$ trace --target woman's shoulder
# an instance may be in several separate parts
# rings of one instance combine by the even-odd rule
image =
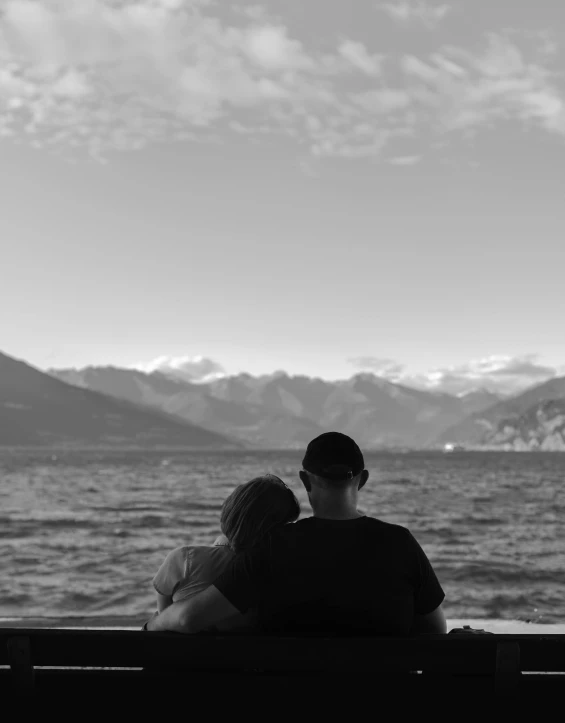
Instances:
[[[228,545],[194,545],[186,548],[186,559],[195,559],[222,558],[231,557],[235,554]]]
[[[204,544],[192,544],[179,546],[170,551],[167,555],[173,558],[187,558],[197,554],[219,554],[224,554],[232,551],[228,543],[223,536],[219,536],[212,544],[202,545]]]
[[[184,545],[176,548],[171,551],[163,564],[163,568],[174,574],[180,578],[185,578],[198,571],[225,565],[232,558],[234,554],[229,546],[225,545]]]
[[[210,558],[226,556],[230,551],[229,547],[206,545],[184,545],[175,548],[167,554],[164,565],[182,571],[183,576],[188,572],[195,562],[202,562]]]
[[[230,547],[226,545],[202,545],[187,547],[186,566],[186,574],[208,577],[210,575],[214,576],[221,573],[233,558],[234,554]]]
[[[179,546],[175,548],[168,553],[167,558],[171,560],[175,560],[186,559],[190,552],[191,546],[183,545],[184,546]]]
[[[183,575],[189,560],[191,547],[189,546],[178,546],[172,550],[167,554],[162,566],[164,569],[175,570],[177,575]]]

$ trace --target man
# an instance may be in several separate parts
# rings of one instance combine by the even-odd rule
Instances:
[[[228,617],[253,609],[257,610],[260,629],[267,633],[325,632],[330,633],[386,635],[410,635],[426,633],[446,633],[446,622],[441,606],[445,595],[423,550],[406,528],[363,515],[357,510],[358,495],[369,477],[361,451],[351,437],[335,432],[319,435],[308,445],[299,476],[307,492],[314,515],[275,530],[254,549],[236,556],[230,566],[209,588],[188,600],[177,602],[147,622],[146,629],[195,633],[212,627]]]

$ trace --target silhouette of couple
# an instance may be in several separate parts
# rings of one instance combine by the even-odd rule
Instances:
[[[221,535],[212,546],[179,547],[168,555],[153,581],[158,595],[158,612],[145,624],[144,630],[195,633],[203,631],[253,631],[276,634],[317,633],[403,636],[446,632],[446,622],[441,605],[445,597],[431,564],[417,541],[406,528],[367,516],[357,510],[358,496],[369,477],[360,448],[350,437],[333,431],[317,437],[308,445],[299,474],[314,514],[297,522],[300,512],[298,500],[284,482],[274,475],[261,476],[237,487],[225,501],[221,513]]]

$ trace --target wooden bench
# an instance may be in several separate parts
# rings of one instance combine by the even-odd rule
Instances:
[[[317,686],[333,696],[352,685],[355,697],[369,690],[375,699],[388,702],[417,698],[420,703],[450,696],[474,701],[533,702],[538,706],[561,704],[565,693],[565,635],[454,635],[411,638],[341,637],[294,637],[187,635],[128,631],[0,628],[0,690],[3,700],[40,701],[43,707],[57,706],[63,701],[98,701],[109,698],[136,701],[166,701],[174,690],[189,689],[191,703],[209,703],[260,700],[281,705],[300,690],[312,692]]]

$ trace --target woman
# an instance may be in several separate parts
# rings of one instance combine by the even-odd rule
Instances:
[[[201,592],[212,584],[226,568],[236,553],[249,549],[260,542],[267,533],[277,526],[297,521],[300,513],[299,504],[294,494],[281,479],[274,475],[266,474],[238,486],[223,503],[220,522],[222,534],[212,546],[185,546],[177,548],[168,555],[153,579],[153,584],[157,592],[157,605],[159,613],[174,602],[186,599]],[[226,630],[252,626],[253,613],[246,615],[238,615],[222,623],[219,629]]]

